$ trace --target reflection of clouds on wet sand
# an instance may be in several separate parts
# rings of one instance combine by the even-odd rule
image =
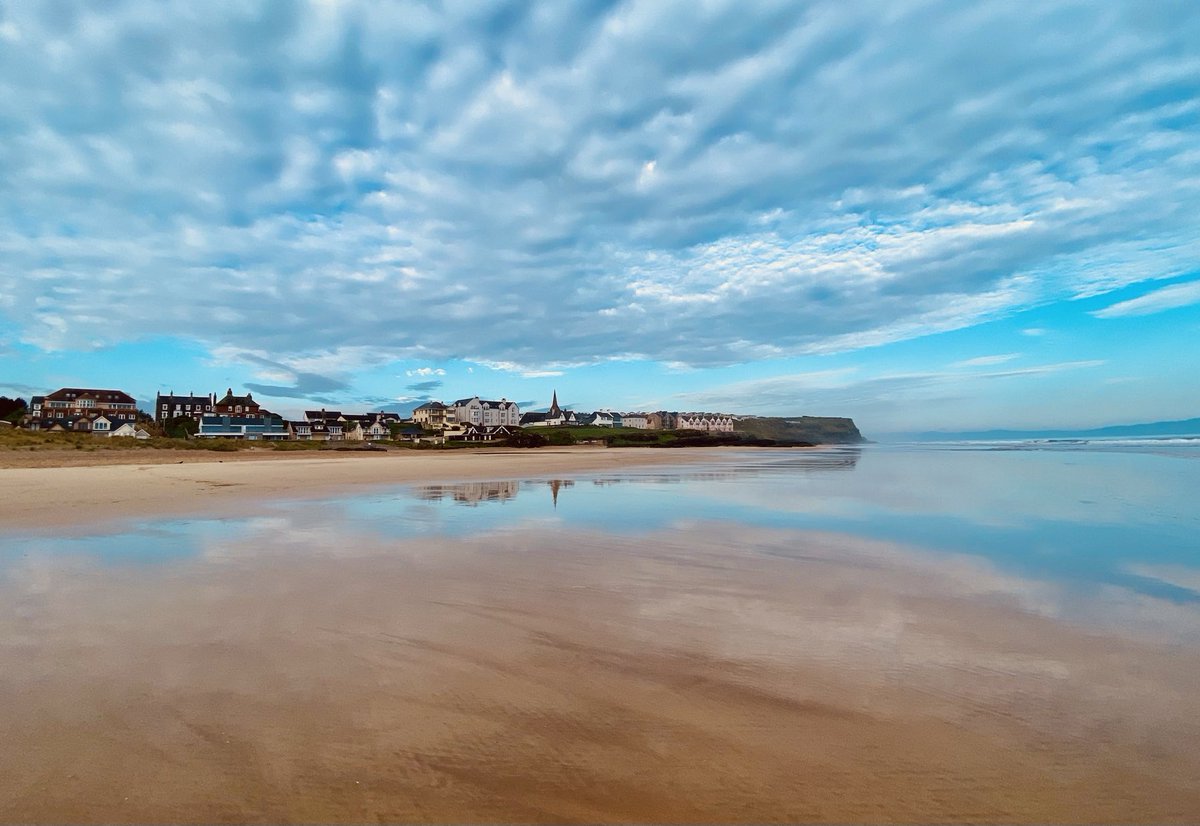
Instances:
[[[0,815],[7,819],[177,819],[590,820],[1169,819],[1200,805],[1194,786],[1200,700],[1192,692],[1199,660],[1146,638],[1063,622],[1063,593],[995,571],[985,560],[953,558],[838,534],[750,528],[708,521],[639,536],[516,525],[460,538],[388,538],[341,525],[324,512],[255,520],[238,536],[216,540],[206,555],[159,566],[97,566],[81,559],[29,557],[8,572],[0,592],[0,728],[15,747],[0,751]]]
[[[1126,570],[1133,575],[1160,581],[1177,588],[1189,591],[1200,597],[1200,568],[1189,567],[1174,565],[1155,565],[1135,563],[1126,566]]]
[[[1184,500],[1196,473],[1190,462],[1165,460],[1156,456],[1090,454],[1083,456],[1017,451],[1008,454],[965,451],[907,451],[873,448],[865,449],[854,474],[822,473],[818,465],[807,472],[790,474],[786,484],[779,484],[774,473],[750,468],[743,474],[744,484],[714,486],[705,491],[709,496],[769,510],[862,518],[864,508],[912,516],[951,514],[981,526],[1014,527],[1039,519],[1096,524],[1121,524],[1143,519],[1146,513],[1173,512]],[[811,458],[802,456],[776,469],[776,473],[801,467]]]

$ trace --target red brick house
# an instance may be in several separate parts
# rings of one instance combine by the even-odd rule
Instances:
[[[65,430],[90,432],[94,421],[103,416],[115,428],[126,422],[136,422],[138,415],[137,402],[131,395],[119,390],[87,388],[62,388],[43,397],[37,397],[38,403],[32,407],[28,422],[29,428],[35,430]]]

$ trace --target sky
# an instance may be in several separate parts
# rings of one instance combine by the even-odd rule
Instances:
[[[265,407],[288,416],[313,407],[407,411],[424,400],[499,396],[544,410],[553,393],[578,410],[700,410],[766,415],[851,415],[868,436],[915,430],[1091,426],[1200,416],[1200,5],[1192,0],[1144,2],[667,2],[228,2],[0,0],[0,394],[29,396],[68,386],[123,388],[149,406],[157,392],[251,392]]]

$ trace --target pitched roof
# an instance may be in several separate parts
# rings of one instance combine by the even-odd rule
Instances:
[[[232,391],[232,388],[228,388],[226,394],[223,398],[216,402],[217,405],[225,406],[232,405],[253,406],[257,407],[259,405],[252,398],[252,394],[248,393],[244,396],[235,396]]]
[[[158,393],[156,401],[156,405],[160,405],[164,403],[171,405],[178,404],[212,404],[212,399],[209,395],[198,396],[193,394],[185,395],[164,394]]]
[[[45,399],[62,400],[85,398],[91,398],[101,401],[112,403],[136,404],[136,400],[131,396],[123,391],[107,389],[83,388],[75,388],[65,387],[47,395]]]

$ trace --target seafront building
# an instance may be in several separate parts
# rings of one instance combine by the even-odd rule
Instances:
[[[181,416],[195,420],[200,438],[217,438],[314,441],[377,441],[391,438],[441,443],[447,440],[491,441],[512,436],[516,428],[587,426],[610,428],[697,430],[711,432],[733,432],[734,417],[728,414],[701,412],[620,412],[604,409],[585,414],[561,408],[554,390],[548,411],[522,414],[516,402],[471,397],[445,404],[431,399],[415,408],[409,420],[385,411],[357,414],[325,409],[305,411],[303,420],[289,421],[263,408],[249,392],[239,396],[230,386],[222,397],[210,395],[158,393],[154,405],[154,418],[160,426]],[[80,432],[146,438],[150,435],[136,425],[139,415],[136,400],[125,391],[90,388],[62,388],[45,396],[33,396],[23,425],[31,429]]]
[[[203,438],[225,438],[255,440],[283,440],[288,438],[288,431],[284,421],[281,417],[271,414],[264,416],[205,415],[201,419],[197,436]]]
[[[712,432],[732,432],[734,428],[734,420],[732,415],[724,414],[688,412],[690,413],[672,413],[673,429],[684,430],[696,430]]]
[[[171,419],[184,416],[192,418],[198,423],[205,414],[212,414],[216,401],[215,393],[205,396],[198,396],[193,393],[186,395],[174,395],[173,390],[171,394],[158,394],[156,398],[154,419],[161,426]]]
[[[435,430],[443,429],[448,422],[448,418],[451,414],[448,407],[439,401],[429,401],[415,408],[412,414],[412,420],[426,429]]]
[[[499,401],[489,400],[482,400],[477,396],[460,399],[449,405],[453,415],[453,421],[461,425],[474,424],[488,427],[501,426],[515,427],[520,425],[521,415],[518,405],[503,398]]]
[[[32,396],[25,424],[30,430],[92,432],[98,420],[101,426],[96,432],[106,435],[127,422],[136,424],[138,413],[136,400],[129,394],[119,390],[88,388],[62,388],[44,396]]]

